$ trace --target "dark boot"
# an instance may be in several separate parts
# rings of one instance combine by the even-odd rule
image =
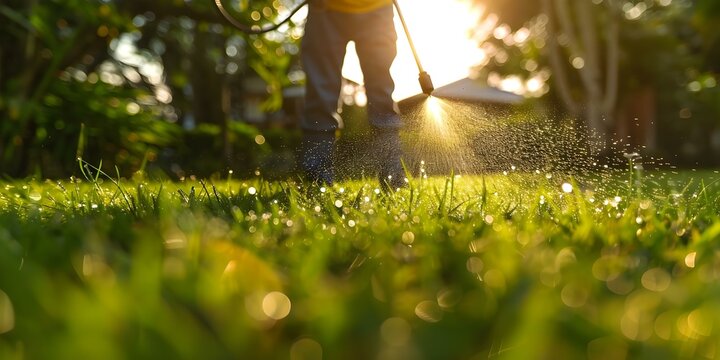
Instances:
[[[300,161],[299,165],[307,181],[320,184],[332,185],[334,179],[332,157],[334,147],[335,137],[334,132],[304,132],[301,148]]]
[[[407,182],[405,181],[406,175],[401,162],[402,150],[399,133],[399,129],[379,129],[375,128],[373,132],[374,141],[372,150],[376,155],[376,167],[381,187],[385,190],[393,190],[406,186]]]

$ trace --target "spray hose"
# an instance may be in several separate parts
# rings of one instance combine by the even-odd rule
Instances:
[[[221,0],[214,0],[214,2],[221,15],[233,26],[244,33],[251,35],[257,35],[266,33],[277,30],[281,26],[286,23],[303,7],[308,4],[310,0],[305,0],[294,8],[287,17],[276,23],[272,23],[268,26],[259,28],[246,25],[240,22],[229,13],[225,8]]]
[[[289,15],[277,23],[272,23],[268,26],[264,27],[249,26],[239,21],[230,14],[225,8],[221,0],[213,0],[216,6],[223,18],[240,31],[250,35],[258,35],[277,30],[281,26],[286,23],[303,7],[308,4],[312,0],[305,0],[294,8]],[[407,25],[397,0],[392,0],[401,22],[416,63],[419,71],[419,76],[418,80],[423,93],[429,95],[435,90],[430,76],[423,68],[419,57],[413,42]]]

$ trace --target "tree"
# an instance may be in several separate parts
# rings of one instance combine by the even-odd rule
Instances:
[[[66,0],[30,1],[9,0],[0,6],[0,174],[22,176],[39,172],[46,176],[63,176],[77,167],[74,162],[84,143],[85,155],[129,171],[158,156],[159,149],[174,143],[181,144],[177,119],[192,113],[197,121],[221,128],[224,154],[206,154],[215,159],[229,159],[232,149],[229,119],[228,94],[241,77],[261,76],[271,90],[269,106],[280,106],[280,89],[288,83],[287,74],[293,56],[287,46],[294,46],[295,36],[246,37],[228,27],[209,1],[179,2],[172,0],[145,1],[137,0]],[[116,50],[120,43],[132,42],[138,55],[164,71],[159,79],[144,73],[141,65],[118,58]],[[283,9],[278,1],[248,1],[239,3],[244,14],[259,14],[271,20]],[[239,50],[229,55],[226,50],[231,43]],[[234,71],[228,64],[236,64]]]
[[[59,76],[72,65],[83,64],[90,66],[103,58],[103,51],[111,40],[130,25],[113,11],[113,4],[98,1],[96,7],[90,6],[83,0],[57,1],[22,1],[12,0],[0,6],[0,15],[3,19],[0,26],[0,100],[0,118],[4,120],[0,126],[0,172],[12,175],[27,174],[42,163],[39,154],[42,143],[52,131],[51,119],[44,118],[42,114],[48,103],[48,98],[57,87],[58,81],[65,81]]]
[[[567,111],[574,116],[582,114],[587,126],[605,139],[611,129],[618,91],[619,49],[619,27],[618,10],[615,0],[605,0],[599,5],[595,5],[588,1],[576,1],[571,6],[567,0],[542,0],[543,11],[549,16],[548,30],[549,34],[547,52],[553,72],[555,87]],[[582,85],[582,92],[573,96],[572,86],[567,77],[568,63],[576,70]],[[598,29],[604,29],[604,34],[598,34]],[[596,16],[601,12],[603,16]],[[562,38],[564,44],[559,43]],[[605,70],[601,69],[605,63]]]
[[[571,117],[583,120],[590,129],[610,139],[637,133],[638,125],[645,125],[643,139],[629,139],[636,145],[658,146],[654,150],[670,154],[688,152],[687,159],[700,156],[710,159],[713,152],[710,137],[718,127],[715,120],[720,114],[716,82],[720,52],[720,28],[718,24],[720,5],[712,0],[636,1],[617,0],[585,1],[551,0],[490,3],[489,10],[497,17],[495,34],[483,45],[491,59],[479,71],[491,83],[500,84],[500,78],[517,77],[528,83],[540,79],[550,86],[525,91],[531,95],[540,97],[540,102],[552,109],[558,107]],[[517,8],[523,8],[523,12],[512,12]]]

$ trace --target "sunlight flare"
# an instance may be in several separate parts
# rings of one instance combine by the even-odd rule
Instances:
[[[482,7],[465,0],[443,0],[441,5],[435,0],[399,0],[412,37],[424,67],[431,75],[436,88],[469,76],[471,68],[481,62],[485,57],[484,51],[478,47],[478,40],[472,38],[472,30],[478,26],[479,20],[486,10]],[[406,37],[402,29],[399,18],[395,15],[395,27],[398,36],[397,45],[398,54],[390,70],[396,85],[393,97],[396,101],[422,92],[417,82],[418,70]],[[348,79],[363,84],[363,77],[353,43],[348,45],[348,47],[343,69],[343,76]]]

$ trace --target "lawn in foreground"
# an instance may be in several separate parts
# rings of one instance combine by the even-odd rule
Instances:
[[[378,190],[376,182],[346,182],[330,188],[306,187],[290,182],[212,180],[175,183],[120,182],[101,177],[69,182],[19,182],[0,184],[0,359],[87,358],[400,359],[573,358],[612,359],[713,358],[718,356],[720,317],[720,234],[718,173],[598,173],[582,179],[556,174],[512,172],[501,174],[411,180],[409,188],[388,195]]]

